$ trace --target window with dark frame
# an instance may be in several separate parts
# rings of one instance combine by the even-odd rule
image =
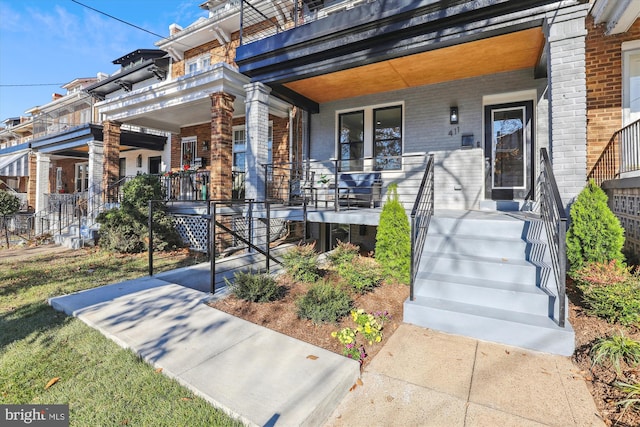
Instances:
[[[357,111],[339,114],[339,128],[338,132],[339,150],[339,166],[341,171],[357,171],[363,169],[364,149],[364,110]]]
[[[374,127],[373,138],[373,153],[375,160],[375,170],[394,170],[401,169],[402,143],[402,106],[393,106],[373,110],[373,123]]]

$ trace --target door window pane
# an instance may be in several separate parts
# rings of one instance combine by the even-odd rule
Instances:
[[[376,170],[380,170],[401,169],[402,144],[402,110],[400,106],[391,107],[374,110],[374,153]]]
[[[344,113],[339,115],[339,133],[338,137],[339,143],[339,150],[340,170],[345,171],[355,171],[363,169],[364,147],[364,111],[355,111],[357,112]]]
[[[517,108],[515,109],[497,110],[493,111],[492,128],[493,150],[493,188],[506,188],[523,187],[525,183],[526,158],[525,153],[524,128],[524,108]]]

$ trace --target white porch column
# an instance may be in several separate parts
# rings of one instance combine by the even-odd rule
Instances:
[[[87,217],[93,219],[96,217],[99,212],[97,211],[103,202],[102,197],[102,185],[104,164],[103,147],[103,143],[100,141],[92,141],[88,143],[89,152],[88,179],[88,194]]]
[[[246,154],[245,158],[246,164],[246,172],[245,197],[249,199],[264,200],[265,181],[263,164],[265,164],[268,160],[269,100],[270,88],[261,83],[251,83],[244,86],[246,93]]]
[[[49,194],[49,174],[51,161],[49,155],[38,152],[36,155],[36,178],[35,213],[42,212],[46,207],[47,202],[45,194]],[[43,231],[41,222],[38,219],[35,224],[36,228],[36,233],[40,233]]]
[[[585,25],[585,18],[588,12],[589,3],[573,6],[548,13],[545,24],[545,31],[547,39],[549,96],[549,122],[550,156],[559,191],[566,207],[586,185],[586,175],[587,142],[586,135],[586,87],[585,38],[587,31]]]

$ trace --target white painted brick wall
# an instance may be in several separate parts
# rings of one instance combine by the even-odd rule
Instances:
[[[246,198],[251,198],[257,200],[262,200],[264,192],[264,169],[263,164],[267,163],[268,159],[269,97],[270,89],[265,85],[261,83],[252,83],[244,86],[247,93],[245,105],[246,105],[246,132],[247,144],[245,161],[247,169],[246,178]]]

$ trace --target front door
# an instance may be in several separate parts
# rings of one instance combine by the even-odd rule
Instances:
[[[162,159],[160,156],[156,156],[158,157],[149,157],[148,161],[149,165],[149,174],[155,175],[160,174],[160,171]]]
[[[534,165],[533,160],[533,101],[504,104],[485,106],[485,157],[487,165],[485,192],[485,198],[493,200],[523,200],[531,197],[531,192],[533,188]]]

